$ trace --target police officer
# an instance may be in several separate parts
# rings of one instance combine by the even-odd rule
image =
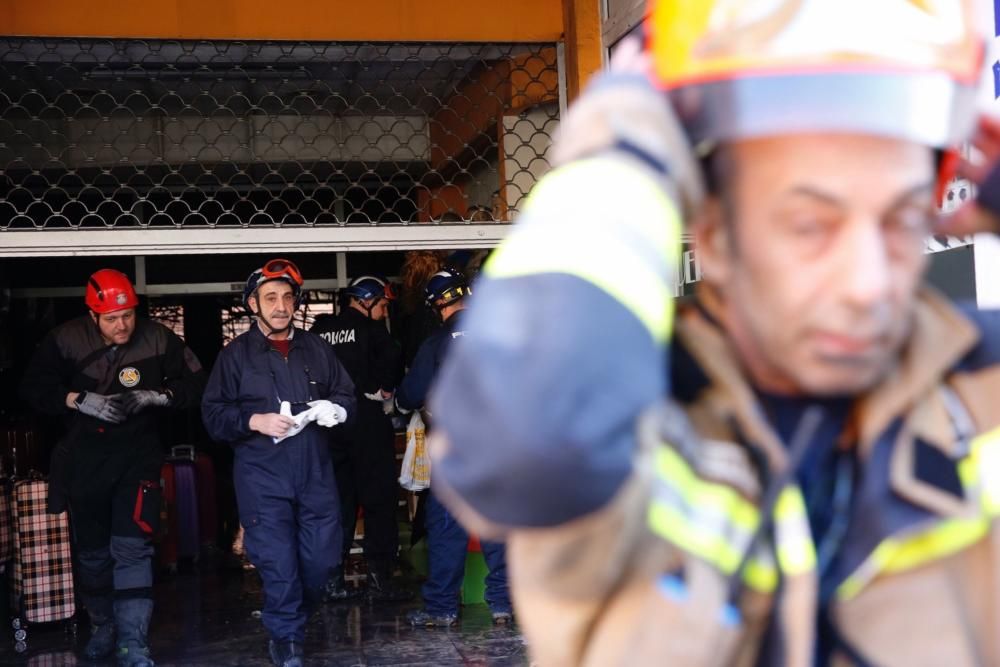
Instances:
[[[159,478],[162,455],[156,420],[161,414],[197,405],[204,383],[204,373],[196,356],[165,326],[136,317],[137,297],[129,278],[114,269],[100,269],[88,279],[85,300],[90,313],[57,327],[44,340],[31,361],[21,386],[22,396],[39,412],[68,419],[68,432],[53,458],[49,511],[62,511],[64,499],[68,498],[78,563],[79,595],[92,620],[92,634],[83,654],[94,661],[112,655],[117,630],[118,664],[130,666],[150,665],[147,631],[153,608],[152,536],[158,525],[160,506]]]
[[[355,409],[354,387],[331,347],[316,335],[293,327],[293,317],[303,298],[301,273],[291,261],[275,258],[251,274],[244,289],[244,303],[257,321],[222,350],[209,379],[202,404],[204,424],[213,439],[231,444],[235,450],[234,479],[241,523],[245,530],[245,549],[262,578],[264,599],[262,620],[270,636],[269,651],[275,666],[300,667],[307,612],[319,599],[332,569],[339,565],[341,549],[339,502],[325,429],[343,423]]]
[[[344,291],[346,301],[340,315],[317,323],[311,330],[331,345],[353,381],[357,403],[357,418],[333,434],[333,458],[341,504],[344,558],[345,562],[354,537],[358,505],[363,507],[365,527],[364,550],[368,568],[368,592],[373,599],[406,600],[410,595],[389,583],[398,547],[398,529],[396,514],[398,496],[393,427],[387,412],[391,412],[391,399],[400,374],[401,352],[385,326],[389,302],[394,296],[390,285],[383,279],[375,276],[362,276],[354,279]],[[342,566],[335,571],[327,589],[327,599],[340,600],[352,597],[344,583],[344,571]]]
[[[464,572],[469,535],[435,496],[433,482],[431,492],[427,496],[426,522],[429,553],[429,576],[422,590],[425,608],[408,613],[407,618],[413,626],[448,627],[457,622],[459,594]],[[396,395],[396,405],[403,413],[424,408],[433,382],[452,342],[464,335],[460,315],[466,305],[465,298],[472,292],[465,277],[454,269],[444,269],[430,278],[425,291],[427,304],[438,313],[444,326],[426,340],[419,349],[412,367],[400,385]],[[512,609],[507,582],[504,544],[482,541],[481,546],[489,571],[486,580],[486,600],[491,609],[493,621],[498,624],[508,624],[512,618]]]

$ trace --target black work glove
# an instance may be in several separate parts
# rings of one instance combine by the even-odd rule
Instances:
[[[119,395],[122,407],[126,415],[133,415],[149,407],[165,407],[170,405],[171,399],[169,394],[151,390],[134,390],[125,392]]]
[[[74,402],[79,412],[113,424],[119,424],[125,421],[127,415],[122,406],[120,393],[108,396],[85,391],[78,394]]]

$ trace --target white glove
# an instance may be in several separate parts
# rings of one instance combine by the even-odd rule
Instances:
[[[320,425],[326,427],[331,427],[345,422],[347,418],[347,414],[346,409],[339,405],[326,400],[318,400],[307,403],[310,407],[309,413],[315,413],[315,421]]]
[[[376,392],[363,394],[366,399],[381,403],[384,414],[391,415],[394,410],[394,394],[391,392],[387,393],[380,389]]]
[[[285,435],[274,439],[275,444],[279,443],[283,440],[298,434],[311,422],[316,420],[316,416],[312,409],[305,411],[293,416],[291,413],[290,403],[287,401],[283,401],[280,406],[279,414],[290,418],[294,420],[294,424]]]

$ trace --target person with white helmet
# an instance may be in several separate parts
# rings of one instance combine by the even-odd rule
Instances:
[[[214,440],[231,445],[234,451],[233,476],[246,553],[261,577],[263,593],[262,622],[269,635],[269,654],[275,667],[302,667],[306,621],[321,601],[325,585],[341,556],[341,534],[338,492],[328,444],[327,429],[340,428],[355,412],[354,386],[331,346],[318,336],[294,326],[293,316],[304,300],[303,275],[292,261],[274,258],[250,274],[244,288],[243,303],[255,320],[248,331],[235,338],[222,350],[212,370],[202,401],[202,418],[207,431]]]
[[[315,324],[310,330],[331,345],[353,381],[357,406],[357,418],[344,429],[331,434],[331,449],[341,502],[343,537],[342,552],[345,563],[355,536],[358,507],[363,508],[365,529],[363,547],[367,568],[368,597],[381,601],[398,601],[411,597],[407,591],[393,585],[392,579],[399,543],[397,512],[399,489],[397,482],[394,430],[387,411],[391,413],[393,392],[401,374],[401,350],[389,333],[386,324],[389,302],[395,298],[391,285],[383,277],[365,275],[353,279],[343,292],[344,305],[337,316]],[[336,569],[327,586],[325,596],[328,601],[349,600],[357,595],[345,586],[344,569],[343,564]]]
[[[771,0],[659,0],[650,7],[646,52],[626,48],[617,70],[595,82],[565,118],[554,148],[558,167],[537,185],[514,233],[492,256],[431,401],[437,428],[431,443],[435,491],[465,524],[486,537],[506,537],[516,610],[534,659],[544,665],[1000,665],[1000,528],[1000,316],[955,305],[923,284],[925,238],[937,227],[937,194],[954,173],[954,150],[972,135],[982,56],[971,0]],[[693,303],[674,312],[671,296],[682,225],[693,235],[705,275]],[[946,226],[997,229],[997,171],[964,166],[987,183],[976,209]],[[988,158],[1000,156],[997,127],[985,122],[976,140]]]

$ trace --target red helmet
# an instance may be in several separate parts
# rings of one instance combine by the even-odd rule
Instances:
[[[138,307],[138,299],[132,284],[126,275],[114,269],[101,269],[93,274],[88,281],[85,300],[88,307],[95,313],[102,314]]]

